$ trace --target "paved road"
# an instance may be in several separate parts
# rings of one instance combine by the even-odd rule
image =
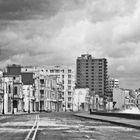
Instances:
[[[39,124],[39,129],[37,133],[36,140],[140,140],[140,131],[135,129],[118,126],[107,123],[92,120],[88,120],[81,118],[75,117],[74,118],[73,113],[44,113],[39,115],[40,119]],[[24,140],[33,124],[35,119],[36,115],[24,115],[20,116],[14,116],[0,117],[0,140]]]

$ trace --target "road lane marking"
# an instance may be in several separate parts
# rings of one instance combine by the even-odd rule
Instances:
[[[39,125],[39,115],[36,115],[36,118],[34,123],[28,134],[25,139],[26,140],[30,140],[28,139],[35,140],[36,135]]]

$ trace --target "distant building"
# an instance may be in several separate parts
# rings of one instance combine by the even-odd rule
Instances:
[[[111,77],[108,77],[108,89],[109,91],[113,91],[113,88],[119,88],[120,87],[119,84],[119,80]]]
[[[89,111],[89,105],[90,101],[89,90],[88,88],[78,88],[80,89],[75,89],[74,95],[73,98],[73,111]]]
[[[35,84],[36,90],[35,88],[36,103],[37,107],[36,105],[36,110],[39,111],[62,111],[62,94],[61,83],[59,83],[57,79],[59,79],[55,76],[48,76],[44,71],[44,69],[42,72],[42,69],[38,68],[38,70],[35,75]]]
[[[76,74],[76,87],[79,88],[88,88],[96,94],[103,97],[105,95],[107,88],[107,59],[105,58],[95,58],[88,54],[84,54],[80,56],[82,57],[78,57],[77,59],[76,66],[77,67]]]
[[[119,80],[111,77],[109,76],[108,75],[107,82],[107,87],[106,96],[110,98],[107,98],[111,101],[112,101],[113,91],[114,88],[119,88],[120,87],[119,82]]]
[[[74,70],[72,68],[65,66],[47,66],[49,67],[40,68],[40,71],[43,75],[43,73],[49,76],[55,76],[57,77],[57,81],[58,83],[62,83],[62,96],[63,102],[62,101],[63,106],[62,104],[63,108],[63,111],[67,111],[72,110],[72,101],[73,95],[75,84],[75,79]]]
[[[5,76],[3,77],[11,77],[13,80],[13,92],[14,96],[13,96],[14,98],[13,105],[16,112],[23,111],[23,110],[26,111],[27,109],[24,105],[28,104],[26,103],[24,97],[25,97],[26,99],[26,94],[28,93],[25,93],[26,89],[25,87],[27,86],[28,88],[30,87],[34,88],[34,75],[35,69],[34,67],[30,67],[26,66],[24,67],[20,65],[12,64],[14,65],[8,65],[4,71],[3,75]],[[30,101],[29,101],[31,105],[29,106],[28,111],[30,112],[34,111],[35,101],[35,97],[30,98]],[[30,95],[27,95],[31,97],[31,95],[34,96],[34,90],[30,90]],[[19,94],[22,94],[22,99],[19,96]],[[19,109],[19,104],[20,104],[20,105],[22,109]],[[23,89],[24,91],[25,96],[24,96],[23,95]],[[21,101],[22,100],[22,102],[23,103],[18,103]]]
[[[113,91],[113,102],[115,103],[114,106],[115,104],[114,108],[121,109],[125,109],[130,107],[131,106],[135,106],[135,99],[132,95],[132,91],[128,89],[126,89],[114,88]]]

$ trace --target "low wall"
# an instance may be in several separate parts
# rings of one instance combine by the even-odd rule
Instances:
[[[100,112],[90,111],[90,114],[95,115],[109,116],[114,117],[119,117],[123,118],[132,119],[140,120],[140,114],[133,114],[125,113],[111,112],[105,112],[101,111],[103,112],[98,111]]]

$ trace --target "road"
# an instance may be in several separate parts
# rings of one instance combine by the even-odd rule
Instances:
[[[140,140],[140,130],[119,126],[113,125],[109,123],[101,122],[92,120],[88,120],[81,118],[80,118],[73,116],[73,113],[43,113],[39,114],[39,128],[37,132],[36,139],[37,140]],[[35,121],[36,115],[34,114],[35,115],[30,115],[10,116],[0,116],[0,140],[24,140]]]

